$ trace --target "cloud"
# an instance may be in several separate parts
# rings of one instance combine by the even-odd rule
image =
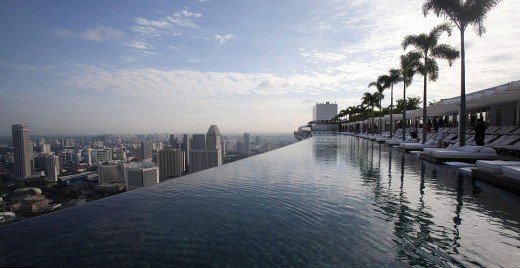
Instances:
[[[124,32],[110,27],[101,26],[97,26],[94,28],[86,28],[83,32],[75,33],[71,31],[65,29],[55,28],[53,31],[55,35],[61,38],[68,39],[72,39],[76,38],[90,41],[99,42],[114,40],[119,40],[124,36]]]
[[[131,29],[135,32],[144,37],[151,38],[159,38],[163,36],[169,35],[178,36],[182,35],[182,31],[186,29],[195,28],[199,28],[199,26],[194,22],[203,16],[199,13],[195,13],[187,10],[183,10],[175,13],[173,15],[159,18],[157,19],[149,19],[140,17],[134,18],[134,25]]]
[[[215,41],[216,39],[219,43],[221,45],[229,41],[230,40],[235,39],[235,36],[232,34],[227,34],[225,35],[215,35]]]
[[[331,63],[338,62],[344,60],[347,56],[346,54],[342,53],[326,51],[321,51],[317,49],[313,49],[311,50],[303,48],[300,48],[300,53],[305,60],[311,63]]]
[[[123,43],[124,45],[135,49],[142,50],[147,50],[151,49],[151,46],[147,43],[142,41],[138,41],[134,40],[129,42]]]

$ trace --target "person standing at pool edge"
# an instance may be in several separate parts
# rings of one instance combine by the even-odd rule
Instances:
[[[475,142],[477,146],[484,146],[485,132],[487,128],[485,124],[484,123],[482,118],[479,118],[474,128],[475,134]]]

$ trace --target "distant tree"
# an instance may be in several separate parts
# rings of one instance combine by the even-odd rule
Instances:
[[[419,109],[422,102],[420,98],[421,97],[408,97],[406,103],[406,110],[412,110]],[[403,99],[398,99],[396,102],[396,107],[394,111],[397,113],[402,113],[403,111],[404,102]]]
[[[439,70],[438,65],[435,59],[438,58],[447,60],[451,67],[452,62],[459,57],[459,52],[457,49],[445,44],[438,44],[439,38],[442,33],[446,32],[451,36],[451,28],[449,24],[445,23],[437,26],[431,30],[429,34],[410,35],[406,36],[402,43],[403,49],[405,49],[410,45],[415,47],[417,52],[421,54],[424,61],[422,67],[419,71],[423,76],[424,80],[423,89],[423,119],[425,123],[427,119],[427,80],[434,81],[438,80]],[[427,124],[423,124],[422,143],[426,141]]]
[[[460,32],[461,47],[460,51],[461,61],[461,84],[460,107],[459,138],[459,142],[461,146],[465,145],[467,121],[467,119],[465,85],[465,44],[464,33],[467,27],[471,25],[480,37],[486,30],[483,24],[483,22],[488,12],[496,6],[501,0],[461,0],[457,1],[449,0],[426,0],[422,7],[423,13],[425,16],[432,10],[438,17],[441,16],[455,24],[458,28]]]

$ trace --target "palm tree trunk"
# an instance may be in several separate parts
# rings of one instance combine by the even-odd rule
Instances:
[[[371,126],[372,132],[372,136],[374,136],[374,106],[372,106],[372,128]]]
[[[461,86],[460,107],[459,116],[460,120],[459,125],[459,141],[461,147],[465,145],[467,120],[466,111],[466,107],[465,84],[465,58],[464,35],[464,30],[462,27],[460,31],[461,33]]]
[[[401,127],[402,127],[402,139],[404,142],[406,131],[405,133],[406,125],[406,77],[403,76],[403,115]]]
[[[391,96],[390,113],[390,122],[391,120],[390,127],[390,138],[394,137],[393,136],[393,130],[394,126],[393,119],[393,84],[391,84]]]
[[[426,128],[427,116],[427,66],[426,68],[427,60],[427,53],[425,53],[424,66],[425,67],[424,78],[423,98],[423,119],[422,144],[424,144],[426,139],[426,132],[427,126]]]
[[[379,120],[379,134],[381,134],[383,130],[382,127],[382,112],[381,101],[381,97],[379,100],[379,107],[380,111]]]

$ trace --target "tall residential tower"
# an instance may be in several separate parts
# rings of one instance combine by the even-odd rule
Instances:
[[[15,177],[21,179],[25,179],[30,176],[32,171],[33,151],[31,143],[29,139],[29,130],[28,126],[24,126],[20,124],[12,125],[12,137],[14,152],[14,163]]]

